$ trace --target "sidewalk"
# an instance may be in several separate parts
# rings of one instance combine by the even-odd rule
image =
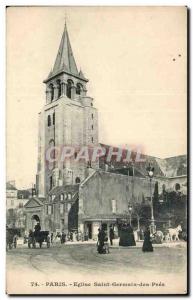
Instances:
[[[185,248],[187,244],[185,241],[178,241],[176,242],[166,242],[168,243],[163,242],[162,244],[153,244],[153,247],[156,248],[164,248],[162,247],[172,248],[176,247]],[[69,241],[64,244],[62,244],[59,242],[51,244],[51,247],[55,247],[61,245],[65,246],[76,245],[85,245],[92,244],[96,245],[97,243],[98,242],[94,240],[90,240],[88,241],[75,241],[73,242]],[[138,241],[136,242],[136,246],[129,246],[127,247],[123,246],[119,246],[119,239],[114,239],[113,242],[113,246],[109,245],[110,248],[115,249],[130,249],[134,248],[134,249],[138,248],[142,248],[143,242],[144,241]],[[23,244],[23,239],[18,239],[17,248],[21,248],[20,247],[24,248],[28,248],[28,244]],[[44,247],[46,244],[47,243],[43,243]]]
[[[180,241],[178,242],[172,242],[164,243],[164,242],[161,244],[153,244],[153,247],[156,248],[161,248],[165,247],[169,248],[173,248],[177,247],[184,248],[186,247],[186,242]],[[110,248],[121,249],[128,249],[126,248],[130,249],[134,248],[134,249],[138,248],[142,248],[143,244],[143,241],[138,241],[140,242],[136,242],[136,246],[120,246],[117,244],[116,244],[112,246],[110,246]]]

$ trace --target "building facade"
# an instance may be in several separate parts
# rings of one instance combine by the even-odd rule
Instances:
[[[67,146],[78,149],[74,153],[75,158],[80,147],[85,146],[93,146],[98,145],[98,118],[97,111],[93,103],[93,98],[87,96],[87,92],[86,85],[88,81],[84,76],[81,70],[78,71],[71,47],[66,25],[65,26],[58,52],[53,69],[47,78],[44,82],[46,86],[46,103],[39,115],[39,130],[38,139],[39,143],[38,150],[38,161],[37,184],[38,195],[45,198],[52,189],[57,186],[72,185],[80,182],[86,178],[87,163],[83,161],[76,162],[75,159],[64,159],[63,155]],[[56,161],[52,163],[50,159],[51,154],[55,155]],[[56,147],[57,151],[49,154],[49,149]]]
[[[36,181],[37,199],[29,201],[25,207],[27,215],[27,229],[33,228],[34,223],[34,219],[41,222],[42,228],[54,231],[67,229],[74,226],[71,218],[67,218],[71,215],[76,201],[73,194],[77,187],[88,175],[88,161],[82,160],[78,157],[80,150],[86,146],[92,148],[98,144],[98,117],[97,110],[94,106],[93,99],[87,95],[87,90],[86,86],[88,81],[81,70],[78,70],[71,47],[66,24],[64,30],[53,69],[44,82],[46,86],[46,95],[45,104],[39,115],[38,150],[38,161]],[[67,148],[74,148],[73,158],[69,159],[64,159],[64,154]],[[93,168],[98,168],[98,161],[91,164]],[[34,207],[34,214],[30,213]],[[59,187],[60,195],[58,195],[58,189]]]
[[[136,214],[139,204],[146,212],[146,219],[150,218],[151,196],[160,195],[166,190],[173,189],[178,191],[182,189],[186,190],[187,185],[186,168],[186,156],[176,158],[162,159],[143,155],[144,162],[130,166],[121,162],[112,161],[108,166],[104,158],[94,162],[79,159],[80,150],[88,146],[90,150],[98,146],[108,148],[109,146],[98,143],[98,114],[93,102],[93,98],[87,96],[87,80],[81,70],[78,70],[72,50],[66,25],[65,26],[54,66],[49,75],[44,81],[46,88],[45,104],[39,115],[38,148],[38,161],[36,181],[36,196],[31,198],[25,205],[26,221],[26,230],[33,229],[36,223],[40,222],[42,229],[57,232],[81,231],[83,233],[87,232],[89,237],[96,239],[99,227],[103,226],[108,230],[110,225],[115,226],[118,219],[128,215],[128,206],[132,206]],[[155,176],[152,182],[152,194],[150,194],[150,184],[146,169],[149,162],[153,163]],[[70,159],[68,155],[73,148],[73,154]]]
[[[26,218],[25,214],[24,209],[25,204],[29,201],[31,194],[30,190],[18,190],[15,185],[15,181],[11,181],[6,183],[6,223],[8,227],[16,227],[20,229],[25,230],[24,229],[26,225]]]

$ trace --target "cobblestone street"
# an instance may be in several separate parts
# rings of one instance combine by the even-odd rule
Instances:
[[[102,281],[102,282],[112,280],[116,277],[116,283],[120,277],[120,282],[140,282],[144,283],[154,282],[158,283],[167,281],[172,284],[173,280],[179,280],[180,284],[184,279],[186,270],[186,244],[183,242],[175,245],[175,243],[169,247],[161,246],[156,246],[153,253],[143,253],[140,247],[126,248],[116,247],[110,248],[110,254],[101,255],[97,253],[95,244],[59,245],[55,245],[48,249],[44,247],[41,249],[30,249],[22,247],[8,251],[7,256],[7,268],[8,272],[19,272],[21,278],[23,276],[27,279],[29,288],[33,288],[33,292],[38,291],[38,286],[31,287],[32,283],[42,286],[60,278],[60,282],[65,281],[70,288],[76,282],[89,282],[93,280]],[[81,287],[77,287],[76,293],[80,292]],[[42,280],[39,282],[39,277]],[[62,292],[58,290],[55,292]]]

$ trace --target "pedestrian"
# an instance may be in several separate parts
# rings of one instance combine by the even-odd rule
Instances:
[[[24,244],[28,243],[27,242],[27,232],[25,230],[24,237]]]
[[[13,238],[13,243],[15,249],[17,247],[17,243],[18,237],[16,233]]]
[[[61,244],[64,244],[66,241],[66,234],[63,232],[62,231],[61,238]]]
[[[105,232],[104,230],[99,228],[98,231],[98,239],[97,246],[97,250],[99,254],[104,254],[106,252],[104,248],[105,237],[106,235],[105,236]]]
[[[34,243],[35,240],[34,239],[34,234],[32,230],[30,228],[28,236],[28,247],[31,248],[31,244],[33,247]]]
[[[39,223],[38,221],[34,228],[35,232],[38,233],[41,231],[40,221]]]
[[[51,242],[53,245],[53,231],[51,234]]]
[[[107,231],[105,231],[104,244],[104,249],[105,253],[109,253],[108,254],[110,253],[109,248],[108,235]]]
[[[71,230],[70,235],[70,240],[72,243],[73,239],[73,232]]]
[[[54,240],[56,245],[59,245],[57,244],[61,243],[61,236],[60,232],[56,232],[56,235]]]
[[[110,244],[113,245],[114,233],[113,227],[111,225],[110,227],[109,236],[110,240]]]
[[[88,229],[86,229],[85,232],[84,236],[85,238],[84,237],[85,241],[88,241],[89,234],[88,233]]]
[[[144,252],[152,252],[153,250],[153,248],[151,240],[149,227],[146,227],[146,229],[144,233],[144,240],[142,250]]]
[[[130,224],[125,223],[123,224],[122,225],[120,231],[120,235],[119,246],[136,246],[135,238],[134,237],[133,229]]]

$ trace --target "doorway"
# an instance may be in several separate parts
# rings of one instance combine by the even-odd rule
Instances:
[[[38,222],[40,225],[40,219],[38,215],[33,215],[31,219],[32,227],[32,229],[33,231],[35,226]]]
[[[92,223],[87,223],[86,228],[86,230],[88,234],[88,238],[91,239],[92,239]]]

